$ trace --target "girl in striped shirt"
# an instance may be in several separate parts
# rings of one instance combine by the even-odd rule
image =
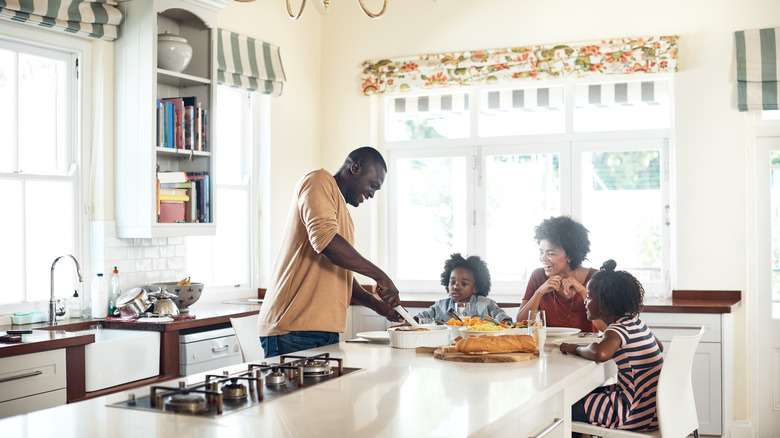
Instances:
[[[618,368],[617,383],[597,388],[572,406],[572,419],[610,428],[637,431],[650,431],[658,428],[656,409],[656,389],[663,361],[661,343],[638,317],[643,302],[644,290],[638,280],[626,271],[615,271],[616,264],[615,260],[607,260],[587,284],[586,312],[589,320],[602,320],[608,325],[600,343],[584,345],[562,343],[560,349],[563,354],[573,354],[601,363],[613,358]]]

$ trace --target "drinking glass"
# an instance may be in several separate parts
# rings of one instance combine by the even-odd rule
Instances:
[[[455,305],[455,313],[462,319],[466,317],[470,316],[470,303],[464,303],[456,302]]]
[[[529,312],[529,322],[532,324],[529,328],[529,333],[534,337],[537,348],[541,350],[544,346],[546,339],[546,316],[544,310],[533,310]]]

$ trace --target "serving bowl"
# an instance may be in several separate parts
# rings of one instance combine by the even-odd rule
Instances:
[[[415,348],[424,346],[429,347],[436,347],[450,345],[450,329],[445,326],[432,326],[423,331],[413,330],[409,327],[394,327],[387,330],[389,334],[390,344],[391,347],[404,349]]]
[[[185,285],[178,285],[177,282],[156,282],[149,285],[153,287],[158,287],[166,291],[177,296],[173,299],[181,314],[186,314],[190,311],[188,308],[198,300],[203,292],[204,284],[202,283],[192,283]]]

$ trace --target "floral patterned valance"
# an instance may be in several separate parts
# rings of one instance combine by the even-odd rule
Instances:
[[[677,36],[660,36],[646,38],[622,38],[589,43],[523,47],[466,52],[434,54],[394,59],[370,60],[364,62],[361,83],[363,95],[369,95],[388,92],[400,92],[471,85],[483,82],[507,82],[537,79],[557,79],[571,75],[584,76],[611,74],[652,73],[677,72]]]

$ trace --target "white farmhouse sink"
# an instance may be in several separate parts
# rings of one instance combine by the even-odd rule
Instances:
[[[160,357],[160,333],[155,331],[148,331],[105,329],[88,330],[95,335],[95,343],[85,345],[85,361],[86,393],[159,375]]]

